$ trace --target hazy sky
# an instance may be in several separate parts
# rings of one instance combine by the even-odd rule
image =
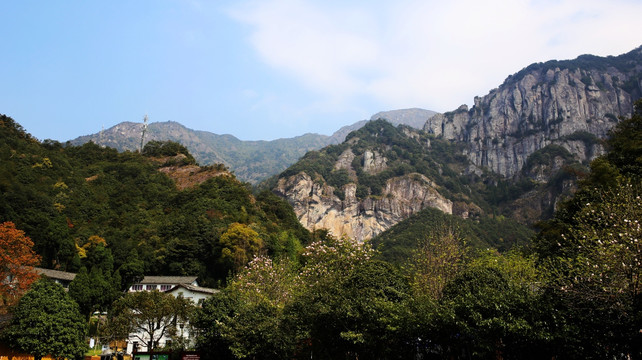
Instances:
[[[604,56],[622,54],[642,45],[642,0],[484,0],[364,1],[307,0],[213,1],[181,0],[90,1],[20,0],[0,3],[0,112],[12,117],[36,138],[64,141],[127,121],[141,122],[146,113],[152,122],[174,120],[192,129],[231,134],[244,140],[269,139],[297,136],[309,132],[330,134],[340,127],[367,118],[378,111],[416,107],[442,112],[453,110],[501,84],[507,76],[532,63],[556,59],[570,59],[586,53]]]

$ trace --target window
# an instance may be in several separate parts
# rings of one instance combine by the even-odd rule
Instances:
[[[171,289],[172,287],[172,285],[160,285],[160,290],[162,291],[166,291]]]
[[[137,285],[133,285],[132,288],[133,291],[139,291],[143,289],[143,285],[139,284],[135,284]]]
[[[145,286],[145,289],[148,290],[154,290],[158,287],[155,285],[149,285],[149,284]]]

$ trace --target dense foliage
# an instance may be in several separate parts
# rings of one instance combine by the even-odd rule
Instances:
[[[490,217],[484,216],[476,221],[468,221],[458,217],[444,213],[436,209],[428,208],[399,223],[372,239],[372,243],[380,252],[383,259],[397,264],[408,258],[413,250],[430,234],[443,227],[456,229],[462,237],[466,239],[467,245],[474,248],[484,248],[489,246],[502,251],[508,250],[512,247],[528,244],[534,234],[532,230],[510,219],[502,217]]]
[[[535,72],[544,73],[549,70],[560,69],[562,70],[567,69],[571,71],[582,70],[587,78],[590,74],[590,70],[606,71],[610,67],[614,68],[624,73],[627,73],[636,70],[636,64],[639,63],[640,55],[640,48],[636,48],[628,53],[617,56],[602,57],[593,55],[582,55],[572,60],[552,60],[542,63],[534,63],[514,74],[509,76],[503,83],[506,84],[517,82],[524,78],[528,74]],[[640,75],[638,72],[637,77],[631,79],[634,84],[636,80],[639,80]],[[629,86],[625,86],[625,90],[636,90],[634,85],[629,89]],[[582,80],[590,83],[585,85],[592,85],[588,80]]]
[[[554,321],[557,330],[555,340],[560,353],[568,357],[586,356],[592,358],[620,357],[624,354],[634,354],[638,357],[642,356],[640,327],[642,323],[642,295],[639,284],[642,261],[641,255],[642,216],[640,199],[642,191],[642,100],[638,100],[631,118],[622,120],[611,132],[606,144],[608,153],[592,162],[590,174],[584,179],[574,197],[561,205],[554,218],[539,225],[541,230],[535,240],[534,246],[539,257],[540,266],[550,270],[550,280],[545,290],[549,299],[554,299],[554,305],[566,321]]]
[[[640,157],[642,101],[634,115],[615,128],[607,143],[610,153],[592,162],[591,170],[575,196],[564,203],[551,221],[543,224],[534,246],[500,253],[493,249],[483,250],[470,247],[488,226],[479,221],[477,228],[434,211],[425,211],[411,221],[387,233],[388,238],[375,241],[381,252],[341,239],[322,237],[307,247],[300,263],[257,258],[234,278],[225,290],[207,302],[200,313],[198,325],[203,331],[198,345],[203,349],[225,348],[227,358],[405,359],[410,358],[471,359],[539,359],[562,358],[574,359],[637,358],[641,356],[642,303],[639,282],[641,267],[640,242],[642,217]],[[494,233],[509,234],[510,225],[497,218]],[[564,156],[555,147],[537,156]],[[396,242],[416,243],[413,248]],[[395,261],[395,266],[381,258]]]
[[[219,135],[208,132],[189,129],[176,122],[151,122],[145,133],[145,141],[166,143],[165,142],[179,143],[185,146],[199,163],[203,165],[213,165],[222,163],[234,170],[236,177],[241,180],[255,184],[271,176],[284,170],[307,152],[314,149],[318,149],[337,141],[332,137],[316,134],[306,134],[292,138],[277,139],[269,141],[251,141],[241,140],[229,134]],[[138,150],[140,146],[142,124],[135,124],[126,122],[92,135],[79,137],[70,142],[74,145],[79,146],[92,141],[98,144],[106,144],[122,152]]]
[[[195,305],[189,300],[183,297],[156,291],[141,291],[128,293],[114,302],[104,332],[109,338],[118,340],[127,338],[130,334],[144,345],[150,352],[158,347],[159,340],[165,336],[172,338],[180,337],[179,330],[187,324]]]
[[[72,293],[82,305],[84,313],[104,308],[113,301],[116,293],[143,275],[199,275],[200,284],[212,286],[223,283],[230,273],[241,267],[256,253],[275,255],[286,253],[293,257],[309,239],[310,235],[295,219],[291,207],[271,194],[264,194],[255,199],[248,187],[231,176],[216,176],[196,186],[180,191],[168,176],[158,171],[158,158],[182,159],[191,164],[193,159],[182,145],[169,142],[149,142],[142,153],[122,152],[89,143],[76,147],[47,140],[40,142],[33,138],[12,119],[3,115],[0,121],[0,221],[10,221],[33,240],[35,252],[42,257],[41,266],[74,272],[86,269],[72,287]],[[260,240],[249,253],[239,242],[244,240],[238,233],[250,233]],[[97,295],[81,301],[79,293],[86,297],[86,276],[91,284],[99,282],[104,291],[95,290]],[[227,251],[239,255],[234,249],[246,251],[246,256],[231,261]]]
[[[171,157],[176,158],[177,155],[183,155],[178,157],[179,161],[177,164],[185,165],[188,164],[194,164],[197,162],[189,152],[186,147],[178,143],[170,141],[157,141],[153,140],[146,143],[142,151],[143,155],[151,157]],[[169,164],[176,164],[176,162],[168,161]]]
[[[253,197],[248,187],[229,176],[216,176],[197,186],[179,192],[169,178],[157,171],[158,165],[139,153],[120,153],[91,144],[75,147],[34,140],[9,118],[2,117],[0,133],[6,141],[1,144],[0,221],[13,221],[30,236],[45,265],[79,272],[68,293],[48,282],[37,282],[15,308],[14,324],[5,334],[14,344],[39,356],[45,352],[73,358],[85,348],[75,341],[86,333],[83,317],[95,310],[110,309],[112,338],[122,338],[151,309],[152,316],[165,314],[151,323],[163,325],[171,335],[190,312],[180,298],[157,298],[160,293],[120,296],[119,291],[143,274],[197,274],[201,283],[221,286],[190,320],[204,358],[300,359],[397,359],[420,358],[455,359],[605,359],[642,358],[642,295],[640,288],[642,217],[642,100],[633,115],[615,127],[606,143],[608,154],[594,161],[575,195],[560,205],[552,220],[541,223],[533,244],[526,241],[532,235],[492,210],[507,186],[488,175],[468,174],[466,183],[455,169],[466,164],[444,150],[453,145],[420,133],[419,138],[404,136],[404,130],[376,121],[348,138],[358,163],[366,150],[386,152],[389,168],[379,174],[358,177],[364,196],[377,196],[377,189],[389,175],[418,172],[425,164],[445,193],[457,202],[475,201],[487,209],[467,221],[428,209],[365,244],[334,238],[321,229],[311,234],[301,227],[288,204],[267,191]],[[314,168],[316,176],[335,185],[354,180],[351,174],[329,168],[347,148],[344,144],[305,156],[298,166]],[[562,149],[550,146],[531,158],[528,165],[533,168],[566,155]],[[25,339],[24,320],[36,316],[33,339]],[[441,152],[414,154],[428,145]],[[41,308],[53,308],[55,313],[42,313]],[[58,323],[68,324],[67,328],[56,328]],[[58,346],[44,349],[43,343]]]
[[[58,359],[66,358],[70,359],[77,358],[83,355],[87,348],[85,341],[85,336],[87,329],[86,321],[81,315],[76,304],[65,291],[62,286],[47,279],[42,279],[32,285],[29,291],[21,298],[13,313],[13,320],[4,335],[10,344],[23,351],[34,356],[36,360],[48,355]]]

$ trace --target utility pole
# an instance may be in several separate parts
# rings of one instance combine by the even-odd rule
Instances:
[[[103,135],[104,129],[104,125],[103,123],[99,136],[98,144],[101,148],[105,148],[105,146],[103,142]]]
[[[148,125],[148,118],[147,114],[145,114],[144,119],[144,123],[141,135],[141,139],[139,151],[142,154],[143,145],[145,133]]]

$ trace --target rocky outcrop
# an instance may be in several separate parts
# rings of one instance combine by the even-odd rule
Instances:
[[[368,239],[426,207],[434,207],[463,218],[480,218],[488,209],[463,192],[458,194],[453,192],[475,188],[474,183],[491,190],[506,189],[506,193],[492,193],[494,202],[514,218],[525,223],[531,223],[550,215],[560,199],[573,191],[575,176],[585,171],[584,165],[605,152],[599,138],[605,137],[621,116],[630,117],[634,101],[642,96],[642,47],[618,57],[582,56],[574,60],[534,64],[507,78],[503,84],[483,97],[475,97],[472,109],[465,105],[451,112],[437,115],[411,109],[374,114],[373,119],[400,120],[425,119],[423,130],[435,135],[437,139],[406,126],[397,129],[396,138],[388,137],[391,130],[380,123],[364,132],[350,134],[342,155],[326,154],[325,161],[332,156],[336,160],[334,167],[319,171],[310,169],[312,177],[303,173],[281,177],[275,190],[292,204],[299,219],[309,229],[328,228],[333,235],[346,235],[359,240]],[[456,201],[455,205],[439,194],[429,179],[418,174],[389,178],[393,174],[407,174],[411,171],[422,173],[438,181],[444,193]],[[327,186],[324,176],[333,184],[352,182],[338,189]],[[346,170],[349,176],[332,176],[332,172]],[[465,176],[472,185],[460,183],[456,176]],[[415,156],[425,151],[435,151],[425,156]],[[500,180],[493,172],[508,178]],[[386,178],[385,189],[380,188]]]
[[[182,190],[195,187],[214,177],[220,176],[233,177],[233,176],[223,165],[206,166],[190,165],[192,164],[182,165],[181,161],[186,155],[180,154],[170,158],[153,158],[150,160],[165,164],[157,170],[167,175],[170,179],[174,180],[177,189]]]
[[[572,61],[554,61],[543,64],[535,64],[508,78],[502,85],[485,96],[475,98],[473,107],[469,110],[465,105],[452,112],[436,115],[426,122],[424,130],[447,139],[463,142],[466,146],[465,155],[477,166],[484,166],[497,173],[510,177],[518,173],[530,154],[550,144],[557,143],[563,146],[583,160],[588,161],[600,154],[602,150],[565,142],[565,138],[581,132],[590,133],[602,139],[617,122],[619,116],[630,116],[633,102],[642,95],[642,47],[619,57],[600,58],[592,56],[584,56]]]
[[[310,230],[326,228],[335,236],[347,236],[358,241],[369,239],[405,219],[427,207],[437,208],[447,213],[452,214],[452,202],[442,196],[436,191],[435,186],[428,178],[419,174],[414,174],[393,178],[388,180],[381,196],[370,196],[364,199],[357,199],[356,194],[356,185],[351,183],[344,186],[343,191],[345,195],[343,200],[336,196],[333,187],[327,185],[322,181],[314,181],[305,171],[296,175],[280,179],[275,191],[291,203],[298,218],[303,225]]]
[[[367,150],[364,152],[363,163],[363,168],[364,172],[372,175],[381,172],[387,168],[387,159],[377,151]]]
[[[333,170],[347,170],[348,174],[351,179],[356,179],[356,172],[352,166],[352,163],[355,157],[355,155],[350,147],[340,155],[338,159],[333,168]]]

